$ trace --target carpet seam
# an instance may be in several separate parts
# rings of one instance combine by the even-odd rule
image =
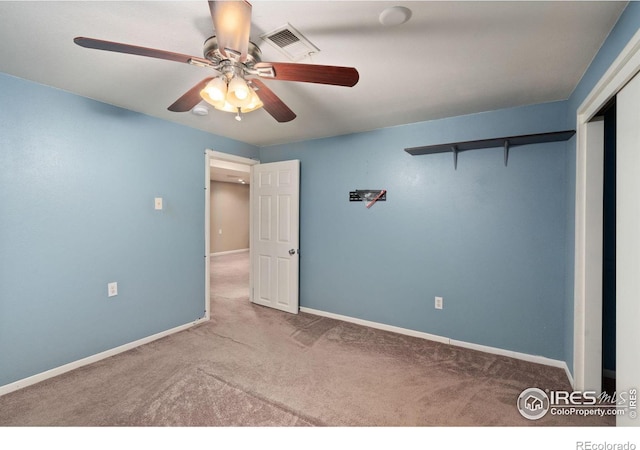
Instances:
[[[298,412],[290,408],[285,405],[260,395],[258,393],[248,390],[217,375],[207,372],[205,369],[199,368],[197,370],[205,375],[210,377],[232,388],[239,390],[247,395],[266,403],[280,410],[293,415],[312,424],[314,426],[327,426],[325,423],[318,419]]]

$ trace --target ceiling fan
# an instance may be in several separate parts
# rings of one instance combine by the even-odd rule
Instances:
[[[232,0],[228,1],[208,1],[215,34],[204,42],[204,58],[144,47],[83,37],[74,37],[74,42],[81,47],[163,59],[213,69],[217,74],[202,80],[169,106],[168,110],[175,112],[187,112],[203,100],[220,110],[235,113],[237,120],[241,120],[243,114],[263,107],[277,122],[288,122],[297,117],[295,113],[260,80],[265,79],[304,82],[351,87],[359,81],[359,74],[355,68],[348,67],[261,61],[261,52],[258,46],[250,41],[251,14],[252,6],[245,0]]]

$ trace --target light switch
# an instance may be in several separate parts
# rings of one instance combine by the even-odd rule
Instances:
[[[162,210],[163,208],[163,199],[160,197],[156,197],[155,200],[155,210]]]

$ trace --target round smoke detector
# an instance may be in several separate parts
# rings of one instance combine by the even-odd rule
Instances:
[[[388,27],[397,26],[406,23],[411,17],[412,13],[410,9],[405,7],[399,6],[393,6],[385,9],[380,13],[379,18],[380,23],[384,26]]]
[[[204,116],[208,115],[209,110],[206,106],[199,104],[200,105],[196,105],[192,110],[193,115]]]

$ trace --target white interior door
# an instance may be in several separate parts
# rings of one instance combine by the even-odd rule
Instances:
[[[632,388],[640,389],[640,360],[638,346],[640,339],[640,244],[640,175],[640,79],[640,75],[636,75],[617,95],[616,179],[616,306],[616,391],[627,391]],[[616,425],[640,425],[640,419],[628,413],[623,416],[617,416]]]
[[[251,302],[296,314],[299,310],[299,201],[300,161],[293,160],[273,163],[259,164],[252,167],[252,190],[251,209],[252,215],[251,246]]]

